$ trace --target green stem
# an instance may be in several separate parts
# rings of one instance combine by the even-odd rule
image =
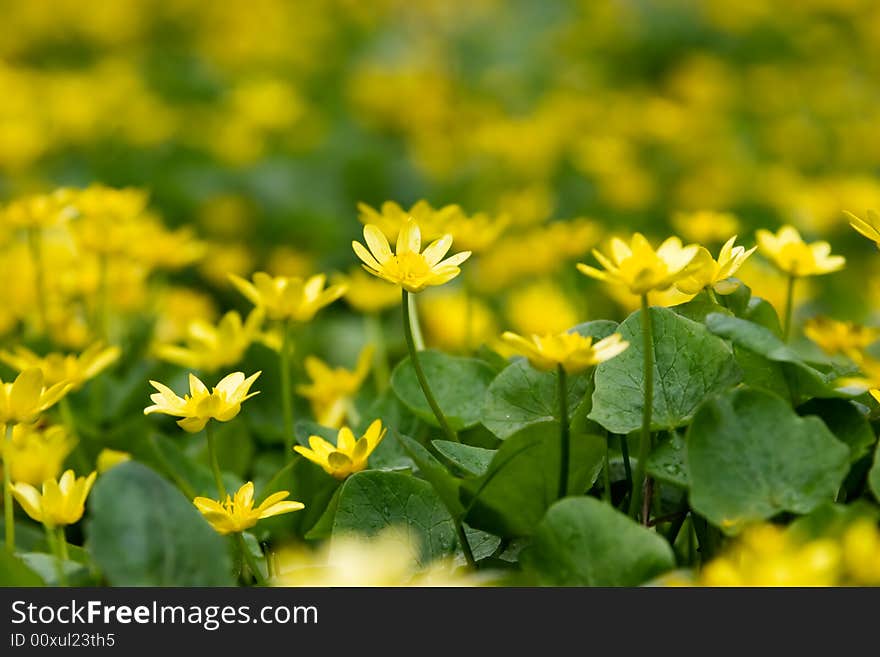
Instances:
[[[612,503],[612,497],[610,473],[610,434],[606,433],[606,445],[603,468],[603,498],[610,506]]]
[[[263,586],[267,584],[266,580],[261,571],[253,555],[248,548],[241,531],[235,534],[238,547],[241,553],[243,559],[248,568],[256,580],[258,585]]]
[[[291,459],[262,487],[263,491],[262,495],[258,499],[257,504],[261,503],[272,493],[276,492],[275,488],[283,477],[287,475],[297,462],[297,459]]]
[[[784,314],[783,335],[783,340],[787,342],[789,340],[791,328],[794,305],[794,292],[796,276],[789,274],[786,295],[786,302]]]
[[[711,302],[717,305],[721,305],[712,287],[708,286],[706,289],[709,298]]]
[[[465,559],[468,565],[472,569],[476,569],[476,562],[463,525],[460,519],[456,519],[454,523],[455,525],[460,545],[464,554]]]
[[[406,290],[402,289],[403,326],[411,363],[424,395],[436,418],[447,438],[455,442],[460,442],[459,438],[449,425],[441,409],[435,399],[421,365],[418,355],[418,350],[414,339],[411,322],[411,306],[409,302],[409,295]]]
[[[567,379],[564,367],[560,363],[557,367],[558,390],[560,418],[560,466],[558,490],[557,498],[560,499],[566,496],[568,492],[568,484],[570,449],[570,433],[568,409],[567,394]]]
[[[58,539],[59,551],[63,561],[69,560],[68,548],[65,533],[64,527],[59,525],[56,529]]]
[[[6,425],[4,448],[2,452],[3,471],[4,501],[5,544],[7,552],[11,554],[15,553],[15,534],[12,484],[10,476],[10,468],[8,455],[12,447],[12,438],[14,425],[8,422]]]
[[[374,313],[369,313],[364,316],[365,326],[369,341],[374,346],[373,369],[373,377],[376,390],[380,394],[386,390],[390,379],[390,370],[388,360],[387,347],[383,332],[379,315]]]
[[[633,494],[633,477],[629,455],[629,448],[627,438],[624,434],[619,437],[620,442],[620,446],[624,467],[625,477],[627,485],[627,490],[631,500]],[[624,506],[621,503],[621,508]]]
[[[28,243],[32,262],[34,269],[34,279],[38,313],[40,324],[40,329],[44,332],[48,332],[48,318],[46,292],[45,277],[45,273],[43,264],[42,241],[42,234],[40,228],[32,227],[27,230]]]
[[[158,444],[155,437],[151,436],[148,441],[159,464],[166,473],[189,500],[193,500],[197,496],[195,491],[191,487],[177,472],[165,456]]]
[[[44,524],[48,544],[54,557],[53,561],[55,562],[56,575],[58,579],[59,586],[67,587],[68,585],[64,568],[64,561],[58,539],[57,533],[48,524]]]
[[[77,464],[78,469],[82,472],[87,472],[90,470],[89,461],[79,437],[77,429],[77,424],[67,396],[65,395],[58,401],[58,407],[61,420],[69,436],[75,443],[73,454]]]
[[[282,325],[282,343],[279,356],[280,376],[284,432],[285,453],[289,459],[294,443],[292,393],[290,363],[291,333],[291,324],[289,320],[285,320]]]
[[[637,461],[629,512],[631,517],[638,518],[643,499],[648,498],[651,491],[645,471],[646,462],[649,455],[651,444],[651,429],[653,398],[654,355],[653,346],[653,325],[647,294],[643,294],[641,301],[641,312],[643,340],[643,361],[644,399],[638,461]],[[647,525],[648,519],[648,513],[642,513],[641,523]]]
[[[415,297],[410,296],[405,307],[405,312],[407,319],[413,342],[417,351],[423,351],[425,347],[424,341],[421,329],[416,306]],[[403,290],[405,299],[407,296],[407,291]]]
[[[221,504],[227,498],[227,492],[223,480],[217,456],[212,424],[209,420],[205,427],[205,431],[210,461]]]

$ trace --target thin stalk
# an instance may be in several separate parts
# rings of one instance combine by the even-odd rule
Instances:
[[[611,439],[610,434],[606,433],[606,445],[603,468],[603,498],[610,506],[612,503],[612,497],[610,473],[610,443]]]
[[[148,441],[159,464],[177,486],[189,500],[193,500],[196,496],[195,492],[188,483],[180,476],[161,450],[155,438],[151,436]]]
[[[424,351],[425,345],[421,329],[415,300],[415,296],[409,296],[406,308],[406,312],[413,342],[417,351]],[[404,296],[407,296],[405,289]]]
[[[44,332],[48,332],[48,319],[45,278],[45,272],[43,264],[42,239],[42,233],[40,228],[34,227],[30,227],[27,231],[28,244],[31,258],[34,269],[34,281],[38,313],[40,325],[40,330]]]
[[[365,326],[369,341],[374,346],[373,369],[373,377],[376,390],[380,394],[386,390],[390,379],[390,370],[388,361],[387,346],[379,315],[375,313],[369,313],[364,316]]]
[[[297,462],[297,459],[290,459],[263,487],[263,493],[258,499],[257,504],[261,503],[271,494],[275,492],[275,487],[283,477],[287,475]]]
[[[15,536],[13,500],[8,454],[11,449],[14,424],[8,422],[6,425],[4,449],[2,451],[3,474],[4,482],[3,481],[4,491],[3,495],[4,503],[5,546],[7,552],[11,554],[15,553]]]
[[[786,297],[786,302],[784,314],[783,336],[783,340],[787,342],[789,340],[791,328],[794,303],[794,291],[796,279],[796,276],[792,274],[788,278]]]
[[[717,305],[721,305],[712,287],[708,286],[706,289],[709,298],[711,302]]]
[[[411,321],[411,309],[409,293],[402,288],[403,326],[411,363],[423,393],[437,420],[449,440],[460,442],[459,438],[449,425],[431,390],[418,356],[418,350],[414,339]]]
[[[472,569],[476,569],[476,562],[463,525],[460,519],[455,519],[455,525],[460,545],[464,554],[465,559],[468,565]]]
[[[627,484],[627,489],[631,499],[633,495],[633,476],[631,468],[627,438],[624,434],[619,437],[624,467],[625,476]]]
[[[210,461],[221,504],[227,498],[227,492],[222,477],[222,473],[219,466],[213,432],[213,426],[210,419],[205,427],[205,431]]]
[[[56,529],[57,536],[58,538],[59,552],[64,562],[65,561],[69,560],[68,548],[66,538],[64,527],[59,525]]]
[[[558,393],[559,399],[560,421],[560,462],[559,485],[557,498],[560,499],[566,496],[568,491],[568,484],[570,449],[570,433],[567,396],[567,379],[565,370],[562,365],[557,365]]]
[[[282,325],[282,343],[279,358],[283,418],[285,449],[286,456],[290,457],[294,442],[293,416],[290,355],[291,343],[291,324],[289,320],[285,320]]]
[[[69,436],[76,444],[73,453],[78,469],[83,472],[89,472],[89,461],[87,456],[80,441],[75,418],[67,396],[63,396],[58,403],[58,407],[61,420]]]
[[[253,555],[248,548],[241,532],[237,532],[235,535],[237,544],[243,559],[248,568],[253,575],[258,585],[263,586],[267,584],[266,580],[261,571]]]
[[[643,355],[644,369],[643,373],[644,387],[644,401],[638,458],[630,503],[629,515],[634,518],[638,518],[643,499],[648,498],[647,508],[650,509],[650,493],[649,478],[645,473],[645,465],[650,452],[651,442],[651,429],[653,398],[654,355],[653,348],[653,324],[647,294],[643,294],[641,299],[643,344]],[[642,511],[641,523],[646,524],[648,519],[648,514]]]
[[[53,528],[44,523],[47,541],[52,552],[54,559],[57,579],[60,587],[67,587],[68,585],[64,568],[64,561],[59,544],[57,535]]]

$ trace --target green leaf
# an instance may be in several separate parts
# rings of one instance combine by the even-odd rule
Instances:
[[[110,584],[116,586],[225,586],[233,584],[230,561],[224,539],[214,531],[190,501],[168,482],[146,466],[136,462],[127,462],[112,468],[98,480],[89,499],[89,521],[86,527],[89,549]]]
[[[773,392],[779,390],[780,378],[778,372],[781,371],[788,389],[788,397],[796,403],[814,397],[839,397],[845,395],[834,390],[826,376],[821,372],[805,363],[803,359],[769,329],[747,320],[719,314],[710,314],[705,321],[710,331],[734,343],[737,347],[737,357],[744,367],[748,376],[747,383],[753,387],[760,387]],[[761,367],[760,359],[755,359],[754,354],[771,363]],[[742,354],[741,349],[753,352],[752,354]]]
[[[531,545],[522,558],[527,570],[535,574],[541,584],[555,586],[637,586],[674,568],[676,564],[672,550],[666,541],[655,532],[641,526],[609,505],[590,497],[576,497],[562,500],[554,504],[538,526]]]
[[[663,439],[651,453],[646,462],[646,472],[656,479],[686,489],[691,485],[687,467],[687,448],[685,440],[677,432],[673,431]]]
[[[559,423],[546,422],[526,427],[506,440],[497,451],[484,475],[478,478],[462,480],[461,498],[468,510],[465,518],[469,525],[497,535],[509,537],[530,535],[548,508],[557,499],[559,478]],[[571,450],[568,494],[583,494],[593,482],[604,457],[605,441],[603,437],[589,434],[572,434],[571,439]]]
[[[654,386],[652,428],[656,430],[673,428],[687,424],[703,399],[737,383],[741,375],[730,348],[724,341],[710,333],[703,325],[680,316],[667,308],[650,308],[653,325],[654,371]],[[643,340],[641,324],[642,310],[628,316],[618,330],[630,344],[628,349],[618,356],[599,365],[595,373],[595,391],[592,399],[593,407],[589,417],[613,433],[626,434],[640,427],[644,402],[643,379]]]
[[[555,371],[546,372],[537,370],[530,366],[527,360],[521,359],[509,366],[493,380],[486,393],[482,414],[482,423],[500,439],[505,439],[527,426],[560,419],[558,377]],[[584,375],[567,376],[567,397],[569,413],[574,413],[586,394],[588,376]]]
[[[45,586],[45,582],[35,570],[28,565],[20,558],[2,549],[0,552],[0,587],[40,587]]]
[[[35,552],[20,553],[20,558],[32,572],[37,573],[40,579],[48,586],[56,587],[61,585],[57,572],[56,559],[54,555]],[[95,584],[88,569],[81,564],[71,560],[63,560],[62,567],[68,586],[87,586]]]
[[[712,313],[720,313],[732,315],[733,313],[725,307],[714,302],[710,298],[704,290],[690,301],[685,303],[670,307],[670,309],[679,315],[696,322],[701,323],[705,321],[706,316]]]
[[[462,481],[451,474],[447,468],[439,461],[423,446],[418,441],[398,433],[397,438],[418,469],[419,474],[431,485],[446,507],[452,517],[459,518],[464,515],[464,508],[461,503],[459,490]]]
[[[487,389],[495,375],[493,369],[484,362],[476,359],[451,356],[436,350],[427,350],[419,353],[419,359],[433,395],[453,430],[458,431],[474,426],[479,422],[482,403]],[[392,388],[401,401],[417,416],[434,427],[439,425],[423,393],[410,360],[406,358],[394,368],[391,379]]]
[[[849,448],[838,440],[818,417],[798,417],[783,399],[760,390],[740,389],[707,401],[696,414],[687,436],[687,464],[691,481],[690,500],[692,508],[727,533],[737,533],[746,523],[769,519],[782,511],[806,514],[824,502],[833,500],[848,471]]]
[[[868,475],[868,485],[875,498],[880,502],[880,442],[875,451],[873,463]]]
[[[333,525],[333,537],[355,533],[373,536],[390,526],[405,528],[420,546],[420,563],[424,565],[438,558],[453,554],[458,544],[452,518],[440,499],[428,483],[409,475],[395,472],[365,471],[351,476],[346,480],[341,489]]]
[[[618,323],[608,320],[593,320],[576,325],[569,330],[568,333],[577,333],[586,337],[591,337],[597,341],[605,338],[617,331]]]
[[[435,440],[431,443],[440,453],[464,471],[470,475],[479,476],[485,473],[497,450],[492,450],[444,440]]]
[[[820,399],[816,398],[798,407],[797,411],[801,416],[810,415],[818,416],[838,439],[850,448],[850,461],[855,462],[868,455],[876,440],[874,433],[866,416],[850,401],[842,399]]]

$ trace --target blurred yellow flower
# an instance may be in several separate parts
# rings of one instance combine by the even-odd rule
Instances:
[[[299,546],[282,548],[277,555],[277,571],[271,582],[272,586],[309,587],[375,587],[398,586],[439,587],[454,586],[478,586],[488,583],[487,578],[456,567],[452,559],[440,559],[423,565],[420,558],[418,540],[403,528],[390,527],[371,537],[356,535],[337,536],[316,552]]]
[[[353,408],[353,399],[369,372],[374,350],[370,344],[361,351],[354,371],[340,367],[334,368],[315,356],[306,357],[304,365],[311,382],[297,386],[296,392],[310,401],[313,414],[317,422],[325,427],[340,428]]]
[[[352,245],[355,252],[364,263],[364,267],[369,273],[400,286],[412,293],[417,293],[429,286],[442,285],[456,277],[460,272],[459,265],[471,255],[468,251],[461,252],[444,260],[444,257],[452,245],[452,235],[446,234],[433,242],[421,252],[421,233],[418,223],[414,220],[409,220],[400,231],[397,238],[396,253],[392,253],[388,240],[377,226],[369,223],[364,229],[364,237],[369,250],[360,243],[353,240]]]
[[[400,304],[400,293],[397,287],[380,278],[368,275],[362,268],[352,268],[347,275],[341,275],[334,279],[335,284],[346,284],[346,292],[343,298],[354,309],[363,313],[377,313]]]
[[[577,373],[597,364],[608,360],[620,354],[629,346],[628,342],[622,339],[620,334],[616,333],[594,343],[593,338],[583,336],[578,333],[569,332],[541,336],[532,335],[528,338],[506,331],[502,336],[502,340],[520,354],[526,357],[534,368],[544,370],[553,370],[560,366],[568,373]]]
[[[845,257],[831,254],[831,247],[828,242],[820,241],[806,244],[795,227],[785,225],[775,234],[760,228],[755,234],[762,253],[768,257],[782,271],[794,277],[800,277],[826,274],[841,270],[845,265]]]
[[[841,539],[843,551],[843,563],[851,581],[859,586],[880,586],[880,533],[875,523],[867,519],[861,519],[852,523],[846,530]]]
[[[560,286],[553,281],[545,279],[531,283],[516,289],[509,294],[504,305],[505,315],[514,331],[524,334],[551,334],[565,331],[577,324],[579,320],[578,310]]]
[[[747,250],[742,246],[733,247],[737,236],[733,236],[721,247],[717,262],[705,248],[700,247],[697,254],[692,262],[689,275],[677,281],[674,286],[686,294],[696,294],[709,286],[718,294],[725,295],[733,293],[739,286],[739,281],[730,279],[755,250],[757,246]]]
[[[498,330],[494,315],[486,303],[462,290],[455,289],[451,290],[444,289],[436,293],[426,294],[419,306],[419,316],[428,344],[438,348],[459,351],[472,349],[491,341],[496,337]]]
[[[156,346],[153,351],[159,359],[188,368],[210,372],[237,364],[244,356],[247,350],[258,336],[264,316],[263,311],[259,308],[254,308],[243,322],[238,311],[230,311],[221,318],[217,325],[198,319],[191,322],[187,328],[186,345],[162,344]]]
[[[44,376],[44,384],[49,387],[59,383],[69,384],[71,391],[79,390],[85,383],[95,377],[119,359],[122,350],[116,346],[107,346],[102,342],[95,342],[80,354],[50,353],[42,357],[22,346],[17,346],[12,351],[0,350],[0,361],[20,372],[36,368],[41,370]]]
[[[484,212],[481,212],[466,216],[463,212],[453,216],[447,223],[444,231],[452,235],[454,241],[459,248],[476,253],[485,251],[495,244],[510,222],[508,217],[504,214],[496,215],[490,215]]]
[[[215,530],[222,535],[244,531],[254,526],[259,520],[300,510],[306,507],[300,502],[285,499],[291,494],[287,491],[280,491],[268,496],[262,503],[254,508],[254,486],[252,482],[246,482],[232,497],[227,495],[225,500],[220,502],[204,497],[195,497],[193,503]]]
[[[861,360],[861,352],[880,337],[880,329],[873,327],[867,327],[850,322],[839,321],[822,316],[809,319],[804,326],[804,334],[821,348],[828,355],[844,354],[856,360]]]
[[[691,242],[705,244],[721,243],[731,235],[735,235],[739,230],[739,220],[734,214],[725,212],[707,211],[698,211],[694,212],[679,212],[674,214],[671,221],[672,226],[675,231]]]
[[[875,242],[876,246],[880,249],[880,214],[875,210],[868,210],[865,219],[861,219],[852,213],[844,210],[844,214],[849,218],[850,225],[859,233],[865,237]]]
[[[124,462],[130,461],[132,457],[130,453],[124,451],[105,448],[98,454],[96,464],[97,472],[101,474],[118,465]]]
[[[55,527],[73,524],[81,518],[84,512],[84,504],[97,476],[97,472],[93,472],[86,477],[76,477],[73,470],[66,470],[58,480],[53,478],[42,481],[42,493],[29,483],[17,482],[12,486],[13,494],[26,513],[33,519],[50,527]]]
[[[314,265],[314,261],[313,257],[304,252],[285,245],[274,248],[270,253],[267,260],[266,266],[267,272],[274,276],[287,277],[306,277],[313,269]]]
[[[435,240],[450,232],[447,226],[451,220],[460,218],[463,214],[461,208],[456,205],[448,205],[438,209],[433,208],[426,200],[419,200],[408,210],[404,210],[400,205],[393,201],[387,201],[383,203],[378,211],[364,203],[358,203],[359,221],[366,226],[375,225],[389,241],[397,239],[399,235],[410,221],[415,221],[422,232],[422,237],[427,241]]]
[[[370,455],[384,438],[387,429],[382,427],[381,419],[377,419],[370,424],[363,436],[356,439],[350,428],[345,426],[339,429],[335,446],[319,436],[313,435],[309,438],[309,448],[298,445],[294,447],[295,451],[314,463],[322,467],[327,474],[341,480],[354,473],[365,469]]]
[[[593,253],[605,271],[580,263],[576,266],[581,273],[596,279],[625,286],[634,294],[643,295],[653,290],[664,290],[691,274],[690,266],[700,248],[696,245],[683,246],[678,238],[670,237],[655,251],[645,237],[639,233],[635,233],[629,244],[618,238],[612,238],[610,245],[610,256],[593,249]]]
[[[625,312],[630,313],[641,307],[641,296],[634,294],[627,288],[616,284],[607,283],[602,285],[603,292]],[[686,294],[673,286],[665,290],[655,290],[648,292],[648,305],[658,307],[673,307],[687,302],[693,299],[695,295]]]
[[[208,281],[218,287],[228,284],[230,274],[244,276],[254,268],[255,257],[251,249],[247,244],[240,242],[226,242],[214,243],[209,245],[206,255],[199,263],[198,270]]]
[[[76,444],[64,427],[57,425],[44,428],[38,428],[32,425],[18,424],[13,427],[12,441],[0,440],[0,450],[9,469],[9,480],[40,486],[45,480],[57,477],[65,460]]]
[[[74,195],[73,191],[67,188],[62,188],[48,194],[41,194],[22,197],[14,200],[0,210],[0,227],[16,229],[40,229],[56,225],[72,217],[74,213],[72,202]]]
[[[176,423],[187,432],[194,433],[201,431],[210,419],[214,419],[221,422],[229,421],[238,415],[242,403],[260,392],[249,392],[252,384],[261,373],[259,371],[247,378],[242,372],[234,372],[222,378],[210,392],[202,381],[192,374],[189,375],[190,392],[181,398],[165,385],[151,380],[150,383],[158,392],[151,395],[152,405],[144,409],[144,414],[158,413],[181,417]]]
[[[157,317],[154,329],[154,338],[157,343],[171,343],[186,337],[190,324],[194,321],[214,322],[218,314],[216,305],[212,297],[204,292],[184,287],[172,286],[165,288],[161,291],[156,303],[156,313]]]
[[[297,277],[272,277],[264,272],[258,272],[253,275],[251,282],[231,273],[229,278],[240,292],[257,307],[263,309],[270,320],[291,320],[299,322],[311,321],[319,310],[341,297],[346,291],[345,285],[332,285],[325,289],[326,278],[324,274],[315,275],[305,280]]]
[[[70,384],[62,381],[48,387],[44,386],[44,376],[42,370],[38,368],[31,368],[21,372],[13,382],[0,382],[0,423],[5,424],[27,423],[33,421],[39,414],[59,401],[70,390]]]

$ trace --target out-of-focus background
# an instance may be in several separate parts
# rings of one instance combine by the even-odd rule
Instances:
[[[491,296],[483,318],[487,334],[505,328],[531,331],[535,306],[564,328],[585,317],[620,316],[632,302],[581,278],[570,265],[609,234],[640,229],[656,239],[670,233],[716,245],[735,230],[750,245],[755,227],[793,223],[811,238],[826,238],[851,261],[846,272],[812,284],[817,299],[801,313],[827,312],[861,320],[880,299],[877,253],[847,226],[842,209],[861,214],[880,205],[880,5],[872,0],[598,0],[543,2],[524,0],[223,0],[5,0],[0,3],[0,198],[95,182],[148,189],[152,207],[171,225],[192,224],[212,247],[190,282],[231,296],[226,273],[262,270],[291,275],[351,268],[350,242],[359,232],[357,204],[395,200],[406,208],[419,199],[505,217],[506,231],[473,268],[471,284]],[[742,277],[771,301],[782,289],[754,257]],[[576,220],[564,229],[554,228],[560,220]]]

